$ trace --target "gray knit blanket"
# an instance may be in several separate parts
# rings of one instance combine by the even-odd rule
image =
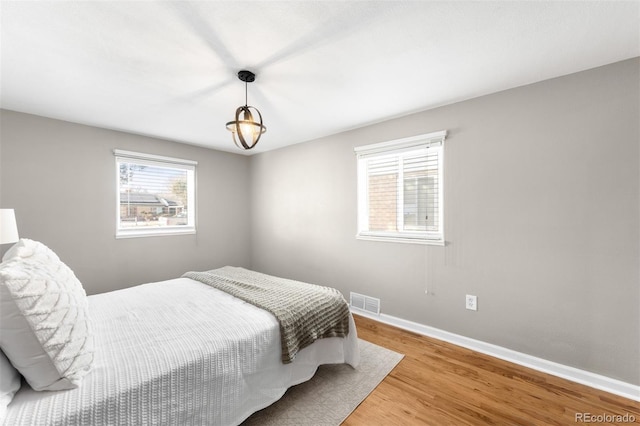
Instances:
[[[346,337],[349,331],[349,308],[341,293],[335,289],[272,276],[236,267],[225,266],[221,268],[204,272],[187,272],[182,276],[204,283],[274,314],[279,323],[281,337],[282,359],[283,364],[291,363],[298,352],[318,339],[329,337]]]

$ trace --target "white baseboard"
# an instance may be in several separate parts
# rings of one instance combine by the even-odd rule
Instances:
[[[357,309],[351,308],[353,313],[387,324],[403,329],[451,343],[469,349],[536,370],[614,394],[640,402],[640,386],[635,385],[615,379],[522,353],[496,345],[473,339],[467,337],[389,315],[383,314],[377,315]]]

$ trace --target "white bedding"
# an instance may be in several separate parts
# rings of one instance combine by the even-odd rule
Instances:
[[[35,392],[24,384],[8,407],[5,425],[131,425],[153,424],[170,425],[237,425],[254,412],[267,406],[279,399],[288,387],[310,379],[320,364],[345,362],[355,367],[359,363],[356,329],[351,317],[349,337],[322,339],[300,351],[293,364],[282,364],[278,322],[271,314],[208,286],[185,277],[92,296],[88,300],[95,336],[95,358],[93,367],[76,390]]]

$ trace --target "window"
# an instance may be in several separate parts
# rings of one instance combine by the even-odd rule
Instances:
[[[195,168],[197,163],[193,161],[118,150],[114,150],[116,162],[117,196],[116,206],[117,212],[117,225],[116,238],[176,234],[195,233]]]
[[[443,226],[443,147],[446,131],[442,131],[424,135],[354,148],[357,154],[358,180],[358,231],[357,238],[366,239],[433,244],[444,244]]]

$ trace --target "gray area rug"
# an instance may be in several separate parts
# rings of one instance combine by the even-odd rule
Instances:
[[[405,356],[379,346],[359,339],[361,358],[357,370],[345,364],[321,366],[310,381],[291,387],[280,400],[268,407],[255,413],[244,422],[242,426],[261,426],[265,425],[282,426],[339,426]]]

